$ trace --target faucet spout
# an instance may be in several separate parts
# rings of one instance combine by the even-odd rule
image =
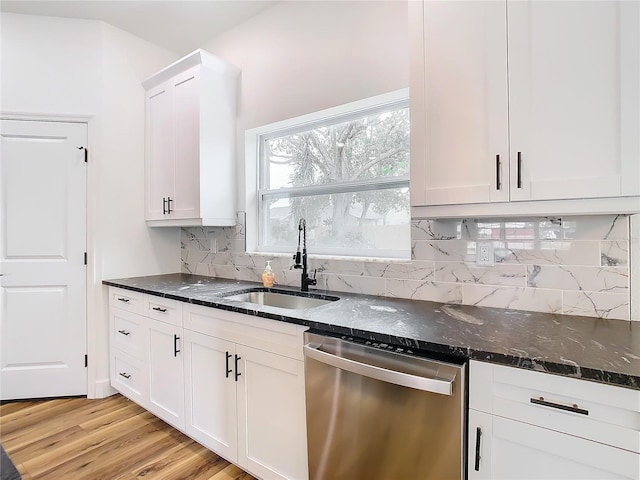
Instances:
[[[298,226],[298,245],[297,250],[293,257],[295,262],[293,267],[297,269],[302,269],[301,278],[301,291],[308,292],[310,285],[316,285],[317,281],[314,273],[314,278],[309,277],[308,272],[307,256],[306,237],[306,221],[304,218],[300,218]],[[300,248],[301,238],[302,236],[302,252]]]

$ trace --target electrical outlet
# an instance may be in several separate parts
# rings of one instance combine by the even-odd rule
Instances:
[[[476,264],[483,266],[493,266],[495,262],[494,258],[493,243],[491,242],[477,242],[476,259]]]

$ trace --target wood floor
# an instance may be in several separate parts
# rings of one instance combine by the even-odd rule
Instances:
[[[60,480],[256,480],[252,476],[203,447],[124,397],[117,395],[105,399],[91,400],[80,398],[13,402],[0,405],[0,442],[25,480],[47,479]]]

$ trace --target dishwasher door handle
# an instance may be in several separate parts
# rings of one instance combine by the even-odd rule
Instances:
[[[344,357],[340,357],[323,351],[308,344],[303,347],[305,356],[325,364],[363,376],[375,379],[384,382],[449,396],[453,395],[453,385],[455,381],[455,376],[450,379],[429,378],[396,371],[364,363]]]

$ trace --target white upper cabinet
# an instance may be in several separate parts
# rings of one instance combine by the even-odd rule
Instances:
[[[145,188],[146,220],[150,226],[184,226],[211,225],[226,226],[235,224],[235,157],[236,83],[239,70],[201,49],[161,71],[142,84],[147,90],[146,115],[146,184]]]
[[[415,216],[440,216],[629,212],[640,212],[640,6],[639,2],[441,1],[410,2],[412,125],[411,201]]]
[[[508,136],[508,125],[505,3],[486,1],[469,2],[447,1],[427,1],[424,5],[424,15],[413,15],[412,21],[422,21],[425,52],[414,59],[424,65],[424,75],[415,88],[411,84],[412,108],[411,196],[413,205],[432,205],[504,201],[508,200]],[[496,157],[503,165],[503,188],[497,187]],[[421,88],[426,95],[422,103],[413,102]],[[415,2],[410,2],[412,7],[421,6]]]

